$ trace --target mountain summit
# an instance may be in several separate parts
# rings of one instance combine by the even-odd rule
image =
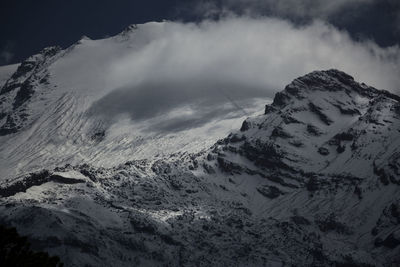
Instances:
[[[385,165],[388,175],[392,181],[399,182],[397,176],[389,165],[397,166],[398,159],[396,152],[399,141],[399,97],[386,91],[382,91],[354,81],[352,77],[342,72],[335,70],[313,72],[295,80],[282,91],[276,94],[273,103],[265,107],[265,115],[248,119],[244,122],[241,129],[243,142],[256,148],[260,142],[283,152],[287,157],[282,159],[282,163],[309,171],[321,172],[328,174],[342,172],[360,177],[369,177],[374,167]]]
[[[314,71],[295,80],[276,95],[272,104],[266,106],[264,114],[247,118],[240,128],[210,147],[195,153],[179,152],[156,158],[124,161],[111,167],[101,167],[90,164],[69,164],[46,169],[3,181],[0,186],[0,206],[1,220],[16,227],[31,240],[33,247],[59,255],[66,266],[119,266],[146,265],[195,266],[199,265],[236,266],[394,266],[400,264],[400,200],[399,196],[400,176],[400,103],[398,96],[358,83],[350,76],[338,70]]]
[[[400,97],[383,90],[378,90],[363,83],[356,82],[353,77],[341,71],[334,69],[324,71],[315,71],[294,80],[293,82],[286,86],[284,91],[276,94],[274,101],[275,106],[280,106],[285,104],[285,99],[289,99],[292,97],[302,98],[310,91],[343,91],[347,94],[351,95],[352,92],[370,98],[375,97],[378,95],[384,95],[395,100],[399,101]]]

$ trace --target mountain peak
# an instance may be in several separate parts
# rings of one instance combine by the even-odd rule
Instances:
[[[138,25],[136,24],[132,24],[130,25],[123,30],[119,35],[122,36],[126,36],[130,34],[132,32],[138,29]]]
[[[294,80],[299,80],[307,84],[311,85],[315,85],[319,83],[324,84],[327,82],[338,82],[346,84],[350,84],[354,82],[354,78],[350,75],[342,71],[335,69],[330,69],[328,70],[319,70],[311,72],[307,74],[296,79]]]
[[[385,96],[399,101],[400,97],[387,91],[377,89],[362,83],[356,82],[352,76],[342,71],[334,69],[329,69],[331,70],[315,71],[295,79],[288,85],[285,88],[282,92],[278,92],[275,96],[272,106],[281,107],[286,106],[291,100],[308,98],[309,95],[319,91],[326,92],[343,92],[349,96],[354,93],[371,99],[379,95],[385,95]]]
[[[347,166],[346,172],[358,177],[367,176],[373,171],[367,168],[361,169],[357,166],[371,166],[372,159],[371,151],[377,152],[378,148],[374,144],[389,145],[385,138],[391,138],[398,135],[400,97],[383,90],[379,90],[361,83],[356,82],[349,74],[336,70],[316,71],[296,79],[281,92],[277,93],[272,104],[266,106],[264,116],[249,118],[242,124],[241,133],[255,139],[254,143],[259,142],[276,146],[293,156],[285,164],[293,166],[299,163],[298,167],[308,171],[312,170],[320,172],[325,171],[338,173],[342,166]],[[386,162],[377,156],[375,160]],[[257,143],[254,147],[260,146]]]

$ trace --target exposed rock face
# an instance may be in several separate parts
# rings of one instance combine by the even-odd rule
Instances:
[[[281,92],[277,93],[272,104],[266,108],[268,112],[263,116],[246,120],[244,133],[242,142],[228,142],[227,146],[232,146],[238,149],[239,153],[249,159],[257,165],[273,166],[283,168],[301,170],[305,172],[318,172],[327,175],[331,173],[346,172],[358,177],[368,177],[374,171],[373,162],[377,162],[391,174],[391,180],[395,180],[396,173],[391,172],[397,168],[396,149],[391,145],[398,140],[399,131],[398,116],[396,109],[399,102],[398,96],[355,82],[351,76],[336,70],[330,70],[311,73],[295,80]],[[266,159],[255,159],[264,153]],[[395,161],[391,167],[386,163]],[[344,153],[347,149],[352,153]],[[366,167],[359,168],[360,164]]]
[[[46,68],[48,66],[57,58],[61,50],[61,47],[49,47],[44,49],[38,54],[30,57],[20,64],[15,73],[11,76],[0,90],[0,136],[16,133],[23,128],[29,123],[30,114],[26,112],[26,106],[37,90],[38,91],[43,91],[48,90],[48,72]]]
[[[240,130],[217,142],[213,147],[197,154],[175,154],[162,160],[130,161],[112,168],[95,168],[89,165],[67,166],[5,181],[1,185],[0,212],[2,221],[16,226],[22,234],[28,234],[36,247],[59,255],[66,266],[82,265],[105,266],[159,265],[182,266],[210,265],[227,266],[275,266],[286,265],[309,266],[395,266],[400,264],[400,197],[400,130],[399,97],[356,82],[348,74],[335,70],[313,72],[295,80],[276,96],[272,104],[267,106],[264,115],[247,119]],[[104,133],[100,132],[93,138],[102,137]]]

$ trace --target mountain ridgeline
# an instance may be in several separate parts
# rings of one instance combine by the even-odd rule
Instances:
[[[28,236],[33,249],[43,250],[60,257],[65,266],[288,266],[395,266],[400,264],[400,97],[355,81],[352,77],[338,70],[313,72],[296,79],[276,95],[272,103],[266,106],[264,114],[247,118],[239,129],[213,144],[194,153],[180,152],[140,160],[127,157],[112,166],[101,167],[88,162],[72,162],[54,167],[58,160],[44,161],[43,166],[37,165],[31,173],[5,177],[0,183],[0,221],[15,227],[24,235]],[[33,98],[40,102],[40,95],[57,90],[46,78],[49,72],[46,64],[58,58],[63,51],[51,48],[23,63],[1,89],[1,116],[0,134],[10,142],[22,139],[19,134],[29,132],[32,139],[52,132],[56,129],[33,129],[40,113],[30,113]],[[75,136],[83,131],[76,142],[85,137],[88,129],[92,129],[91,150],[102,144],[106,134],[101,128],[88,127],[83,116],[72,116],[65,107],[78,101],[61,94],[44,102],[59,101],[58,109],[67,111],[65,116],[74,120],[74,125],[63,123],[58,126]],[[41,157],[41,153],[36,151],[24,157]],[[120,142],[113,147],[118,150]]]

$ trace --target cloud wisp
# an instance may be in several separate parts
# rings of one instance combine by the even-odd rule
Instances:
[[[14,53],[12,52],[14,45],[15,44],[11,41],[7,41],[6,45],[1,49],[0,54],[0,65],[5,65],[9,63],[14,57]]]
[[[290,17],[296,19],[305,19],[314,18],[325,19],[347,8],[355,8],[365,6],[373,3],[379,0],[338,0],[334,1],[326,0],[247,0],[220,0],[218,1],[212,0],[206,1],[198,1],[190,2],[190,5],[184,5],[180,7],[180,12],[186,12],[193,13],[198,16],[207,18],[213,18],[225,15],[231,13],[241,15],[249,15],[251,16],[266,15],[281,17]]]
[[[201,124],[236,109],[239,115],[242,104],[256,98],[272,98],[274,94],[295,78],[315,70],[336,68],[353,75],[355,79],[376,87],[398,93],[400,88],[400,47],[381,48],[372,42],[355,42],[348,34],[318,20],[307,26],[296,26],[284,20],[268,18],[253,19],[242,17],[231,17],[217,21],[204,21],[198,24],[187,24],[174,22],[152,23],[141,25],[131,33],[129,42],[130,49],[111,62],[107,70],[107,80],[117,88],[95,103],[91,110],[108,118],[113,118],[120,114],[128,114],[133,121],[139,121],[160,116],[180,107],[189,108],[192,112],[184,115],[177,113],[175,118],[170,117],[171,127],[164,121],[161,129],[173,129],[173,124],[184,130],[185,121],[192,128],[194,119]],[[230,109],[221,109],[227,103],[231,103]],[[198,119],[204,113],[203,120]]]

